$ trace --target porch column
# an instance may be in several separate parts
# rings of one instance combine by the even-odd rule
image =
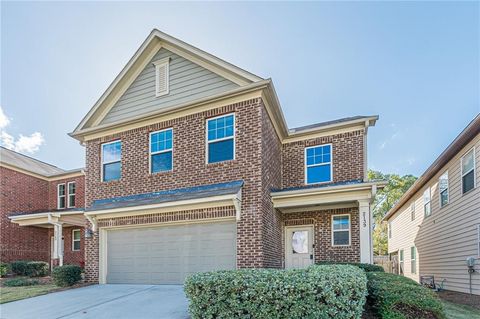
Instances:
[[[55,259],[59,258],[59,266],[63,266],[63,255],[62,234],[62,224],[60,223],[54,223],[54,243],[53,258]]]
[[[373,252],[372,229],[372,218],[370,208],[370,200],[358,200],[359,207],[360,227],[360,263],[373,263]]]

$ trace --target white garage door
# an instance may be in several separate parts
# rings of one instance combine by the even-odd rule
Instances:
[[[111,230],[107,232],[107,283],[165,284],[183,284],[185,277],[191,273],[215,270],[236,269],[236,224],[232,222],[216,222],[145,228],[147,227],[118,230]]]

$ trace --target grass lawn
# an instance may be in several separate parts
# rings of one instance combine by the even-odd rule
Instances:
[[[480,319],[480,311],[474,308],[468,306],[456,304],[446,301],[442,300],[446,314],[448,319]]]
[[[52,284],[45,284],[41,285],[30,286],[12,287],[0,287],[0,304],[17,300],[19,300],[45,294],[54,290],[58,290],[60,288]]]

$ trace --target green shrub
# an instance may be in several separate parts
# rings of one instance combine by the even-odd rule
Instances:
[[[317,264],[324,265],[338,264],[343,265],[352,265],[358,267],[362,269],[366,272],[384,272],[384,268],[381,266],[372,264],[364,263],[348,263],[340,262],[326,261],[322,261]]]
[[[3,277],[8,273],[9,269],[9,264],[5,263],[0,263],[0,277]]]
[[[49,267],[48,263],[41,261],[15,261],[11,263],[11,268],[13,273],[20,276],[39,277],[48,275],[49,271]]]
[[[11,265],[11,269],[14,274],[21,276],[25,276],[27,272],[27,269],[29,261],[19,260],[20,261],[15,261],[10,264]]]
[[[4,286],[11,287],[27,286],[38,285],[40,281],[26,278],[12,278],[14,279],[5,280],[3,283]]]
[[[186,278],[184,287],[186,294],[190,301],[189,308],[192,318],[341,318],[360,318],[363,310],[367,294],[365,273],[356,267],[345,265],[314,266],[301,270],[245,269],[230,271],[220,271],[194,274]]]
[[[40,277],[47,276],[49,272],[49,264],[45,262],[41,261],[32,261],[27,263],[26,275],[30,277]]]
[[[374,272],[367,273],[368,283],[369,301],[380,317],[384,319],[398,319],[445,318],[443,307],[435,294],[430,290],[421,286],[411,279],[398,275],[388,273]]]
[[[65,265],[54,268],[52,272],[52,276],[54,283],[58,286],[64,287],[73,285],[81,280],[81,267],[76,265]]]

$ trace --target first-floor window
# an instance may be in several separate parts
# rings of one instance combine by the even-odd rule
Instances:
[[[233,114],[212,118],[207,120],[207,163],[213,163],[231,160],[235,158],[235,118]]]
[[[404,273],[404,251],[403,249],[399,251],[399,272],[402,276]]]
[[[430,203],[431,199],[430,192],[430,188],[427,188],[424,192],[423,196],[424,208],[424,216],[427,217],[431,215],[431,207]]]
[[[72,231],[72,251],[76,251],[80,250],[81,238],[81,231],[80,229],[76,229]]]
[[[461,162],[462,185],[462,193],[464,194],[466,193],[475,187],[475,169],[474,148],[467,153],[467,154],[462,157]]]
[[[448,178],[448,171],[447,171],[439,177],[439,187],[440,203],[440,207],[442,207],[448,204],[449,200],[449,192],[448,185],[449,187]]]
[[[346,246],[350,245],[350,215],[332,215],[332,246]]]
[[[150,134],[150,152],[151,160],[150,158],[151,165],[150,169],[151,173],[155,173],[164,171],[168,171],[172,170],[173,164],[173,130],[170,128],[162,131],[154,132]]]
[[[412,246],[411,249],[411,272],[412,274],[416,274],[416,250],[415,246]]]
[[[324,145],[309,147],[305,149],[305,179],[306,184],[311,184],[328,182],[332,181],[332,146],[333,145],[329,144]]]
[[[65,184],[58,184],[57,187],[57,208],[60,209],[64,209],[66,205],[66,199]]]
[[[116,180],[119,180],[121,176],[121,141],[116,141],[102,144],[102,169],[103,173],[102,180],[105,182]]]
[[[71,207],[75,207],[75,202],[76,186],[75,182],[69,182],[68,185],[68,207],[71,208]]]

